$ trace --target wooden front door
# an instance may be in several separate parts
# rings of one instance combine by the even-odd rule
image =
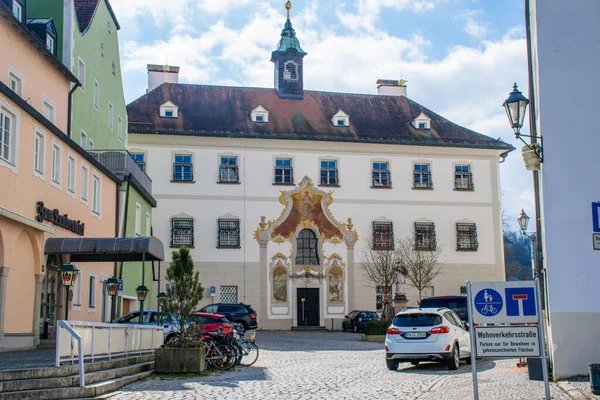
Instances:
[[[297,288],[297,312],[298,326],[309,326],[320,326],[320,303],[319,288]],[[301,300],[304,299],[304,302]]]

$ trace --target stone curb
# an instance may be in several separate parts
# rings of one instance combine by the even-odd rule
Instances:
[[[562,390],[574,400],[588,400],[589,398],[585,395],[578,389],[569,383],[564,381],[560,381],[556,383]]]

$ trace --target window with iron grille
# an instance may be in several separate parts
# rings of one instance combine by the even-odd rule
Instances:
[[[139,166],[142,171],[145,171],[145,165],[146,165],[145,161],[145,157],[144,153],[131,153],[131,155]]]
[[[435,250],[437,245],[436,240],[435,225],[432,223],[415,223],[415,250]]]
[[[334,186],[339,184],[338,181],[338,177],[337,160],[321,160],[321,185],[326,185],[324,186],[330,185]]]
[[[467,293],[466,286],[460,286],[460,294],[462,295],[466,295]]]
[[[469,165],[455,165],[455,190],[473,190],[474,188],[472,178],[472,174]]]
[[[308,229],[303,229],[299,234],[296,241],[297,248],[296,251],[296,265],[319,265],[319,260],[317,248],[318,242],[316,235],[312,230]]]
[[[220,286],[220,301],[223,303],[238,303],[238,287],[236,286]]]
[[[218,219],[218,248],[240,248],[240,224],[238,219]]]
[[[391,174],[389,168],[389,162],[373,162],[372,176],[373,178],[373,187],[391,187]]]
[[[171,248],[177,248],[184,246],[190,248],[194,248],[194,222],[192,218],[171,218],[171,228],[172,232],[171,237]]]
[[[239,183],[239,178],[237,161],[237,157],[221,157],[221,162],[219,170],[219,182],[224,183]]]
[[[383,222],[373,221],[373,249],[378,250],[390,250],[394,248],[394,239],[393,226],[392,222]]]
[[[433,188],[431,176],[430,165],[428,164],[413,164],[413,170],[414,184],[413,188],[418,189],[429,189]]]
[[[376,311],[380,311],[383,310],[383,305],[384,301],[383,296],[383,291],[381,287],[376,287]]]
[[[476,225],[473,223],[456,223],[457,243],[457,251],[466,250],[478,250],[478,242]]]
[[[293,184],[293,174],[292,159],[275,159],[274,183],[279,184]]]
[[[193,181],[193,170],[192,155],[175,155],[174,159],[173,168],[173,181]]]

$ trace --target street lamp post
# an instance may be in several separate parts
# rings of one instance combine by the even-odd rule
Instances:
[[[141,285],[136,288],[137,297],[139,302],[140,302],[140,322],[143,326],[144,314],[144,302],[146,298],[149,291],[149,290],[145,285]]]
[[[164,292],[160,292],[157,296],[158,310],[159,326],[162,326],[162,316],[161,311],[164,307],[166,303],[166,295]]]
[[[112,277],[108,279],[107,279],[105,283],[107,290],[108,294],[111,298],[111,322],[115,320],[115,313],[113,297],[118,293],[119,287],[119,281],[116,277]]]
[[[64,264],[59,271],[62,284],[65,288],[65,320],[68,320],[68,311],[70,299],[70,288],[74,285],[79,274],[79,270],[75,265],[69,264]]]
[[[537,253],[536,236],[535,232],[527,233],[528,224],[531,218],[522,210],[517,219],[520,229],[522,235],[528,237],[532,246],[532,276],[533,278],[537,277],[537,271],[536,267],[537,259]]]

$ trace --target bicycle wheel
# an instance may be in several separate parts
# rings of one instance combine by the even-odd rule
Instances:
[[[235,365],[241,365],[241,362],[244,354],[244,350],[239,343],[240,342],[234,341],[230,343],[230,344],[235,351],[235,355],[236,359]]]
[[[241,345],[243,352],[243,356],[240,365],[248,367],[254,364],[257,360],[259,355],[259,351],[258,347],[255,343],[248,341],[243,341]]]
[[[236,360],[235,351],[230,345],[224,344],[218,344],[211,350],[210,356],[211,364],[216,368],[220,370],[228,370],[235,366]]]

